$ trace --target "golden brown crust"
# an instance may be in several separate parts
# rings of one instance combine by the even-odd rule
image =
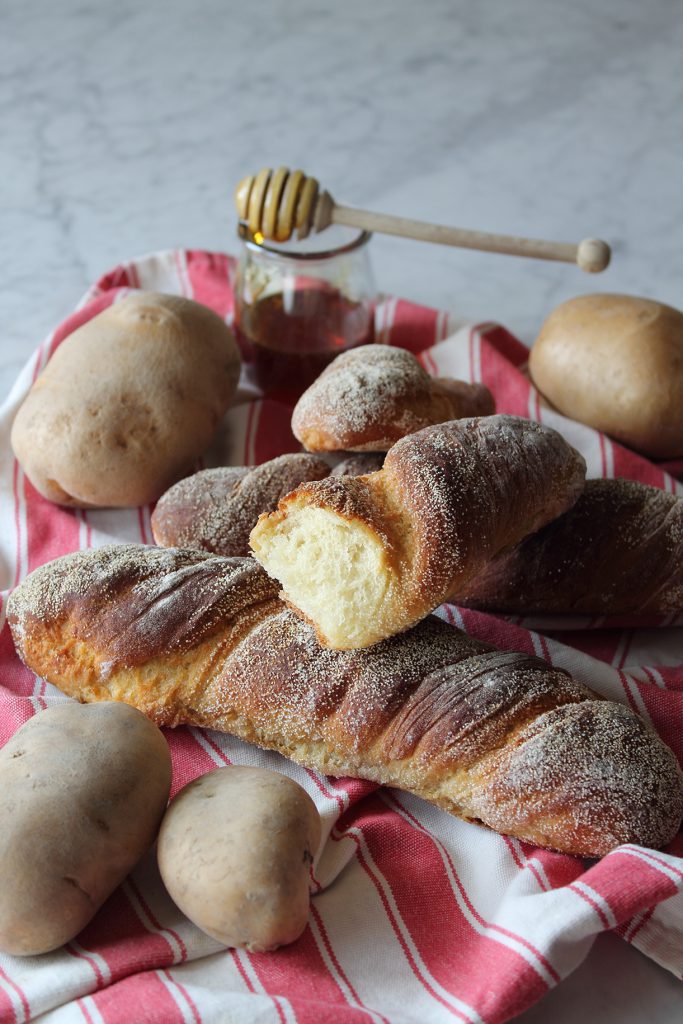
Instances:
[[[683,500],[677,496],[632,480],[589,480],[582,495],[570,510],[521,542],[516,548],[489,563],[475,579],[453,594],[454,600],[469,606],[517,614],[529,612],[590,615],[673,614],[683,610]]]
[[[32,622],[44,629],[63,621],[71,624],[77,636],[97,649],[108,670],[144,664],[162,653],[186,651],[224,627],[225,621],[276,596],[277,586],[252,559],[212,557],[202,552],[180,549],[163,549],[124,544],[68,555],[36,570],[12,595],[15,644],[21,657],[28,657],[28,646],[34,641]]]
[[[495,402],[492,394],[486,385],[476,382],[470,383],[451,378],[436,378],[433,382],[436,388],[447,394],[453,411],[449,419],[470,418],[495,414]]]
[[[285,598],[314,622],[321,642],[335,647],[364,646],[413,625],[455,592],[465,592],[469,582],[496,556],[569,508],[578,497],[584,484],[585,460],[557,432],[532,421],[510,416],[494,416],[454,421],[430,427],[402,439],[387,454],[382,471],[356,479],[327,480],[304,484],[280,502],[277,513],[261,517],[250,538],[254,552],[267,570],[278,576],[263,542],[276,546],[279,529],[308,506],[325,508],[379,536],[389,557],[385,596],[382,608],[359,634],[355,619],[352,641],[330,636],[302,599],[302,584],[296,600],[284,585]],[[344,600],[341,591],[345,582],[340,572],[339,603]]]
[[[628,707],[607,701],[589,700],[578,703],[567,703],[524,725],[516,733],[514,743],[507,743],[484,762],[480,786],[473,798],[478,814],[494,828],[512,821],[515,828],[535,830],[538,844],[559,849],[563,834],[571,830],[584,849],[602,853],[609,846],[633,841],[623,823],[628,820],[638,833],[648,836],[642,844],[657,847],[660,808],[669,804],[671,793],[675,791],[674,774],[663,768],[660,749],[653,747],[653,733]]]
[[[81,701],[124,699],[163,725],[191,724],[227,731],[331,775],[353,775],[404,788],[456,814],[526,840],[578,855],[602,855],[622,841],[662,846],[676,834],[683,809],[683,781],[672,752],[627,708],[602,700],[562,672],[529,655],[501,653],[430,616],[412,630],[363,651],[332,651],[319,646],[311,629],[271,596],[273,584],[253,561],[126,545],[68,556],[35,571],[11,596],[7,614],[17,647],[28,666]],[[179,631],[180,608],[194,626]],[[111,635],[114,618],[121,630],[121,639]]]
[[[357,347],[338,356],[302,396],[294,409],[292,420],[293,433],[309,451],[386,451],[400,438],[430,425],[464,417],[492,414],[496,408],[491,393],[484,385],[446,379],[435,379],[425,372],[413,354],[403,349],[377,345]]]
[[[260,514],[273,511],[281,498],[305,481],[322,479],[330,473],[330,467],[320,458],[309,454],[298,453],[283,455],[256,467],[222,467],[204,470],[182,480],[171,488],[160,499],[150,520],[156,544],[167,547],[190,547],[229,557],[234,556],[243,557],[249,554],[249,535]]]
[[[458,421],[433,427],[401,440],[388,454],[384,464],[385,490],[393,490],[398,505],[410,510],[414,549],[411,571],[420,598],[433,608],[452,592],[456,580],[468,580],[494,555],[512,545],[573,505],[584,487],[585,461],[558,433],[535,422],[511,416],[496,416]]]

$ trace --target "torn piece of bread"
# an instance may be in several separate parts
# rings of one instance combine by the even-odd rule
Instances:
[[[250,536],[252,550],[267,572],[281,583],[284,600],[314,627],[322,644],[337,649],[363,648],[410,627],[476,575],[489,560],[571,507],[583,490],[585,461],[558,433],[535,422],[507,415],[454,421],[430,427],[402,439],[390,450],[381,471],[357,478],[332,478],[304,484],[280,501],[277,511],[261,517]]]

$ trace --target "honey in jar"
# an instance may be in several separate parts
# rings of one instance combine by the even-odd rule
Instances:
[[[348,349],[374,341],[373,311],[364,303],[349,299],[338,289],[326,285],[321,287],[299,287],[288,293],[278,292],[260,299],[251,306],[243,307],[238,319],[237,329],[245,351],[252,358],[257,381],[266,393],[302,393],[338,354]]]
[[[374,341],[374,284],[365,246],[369,236],[364,233],[351,242],[323,252],[303,253],[247,240],[237,275],[235,326],[245,358],[251,363],[257,384],[271,397],[294,401],[319,375],[336,356],[345,350]]]

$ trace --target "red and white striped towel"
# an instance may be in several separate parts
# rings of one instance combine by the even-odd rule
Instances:
[[[174,792],[201,773],[230,762],[268,766],[296,778],[316,801],[324,820],[326,841],[314,868],[314,893],[309,926],[297,944],[268,955],[225,950],[190,924],[171,902],[160,881],[153,856],[149,854],[77,938],[53,954],[23,959],[0,955],[0,1021],[21,1023],[37,1017],[55,1024],[129,1024],[134,1021],[195,1022],[254,1021],[311,1024],[370,1021],[402,1024],[444,1021],[503,1022],[533,1004],[581,963],[598,932],[611,929],[679,976],[683,976],[683,834],[663,853],[633,846],[622,846],[594,864],[535,848],[460,821],[411,796],[357,781],[325,778],[225,735],[181,728],[167,734],[173,756]],[[174,250],[144,258],[108,273],[87,295],[78,310],[40,348],[23,371],[0,415],[0,582],[4,589],[0,639],[0,744],[40,708],[67,699],[19,663],[4,619],[5,595],[36,566],[72,550],[117,541],[151,542],[150,509],[71,511],[49,504],[35,491],[12,456],[8,437],[13,413],[56,347],[73,329],[134,287],[184,294],[208,305],[230,321],[232,260],[224,255]],[[683,758],[683,638],[672,622],[615,628],[595,620],[511,621],[446,605],[440,614],[472,634],[507,649],[532,652],[564,668],[601,693],[636,709]],[[484,382],[494,391],[499,411],[537,418],[559,429],[586,456],[590,476],[627,476],[682,494],[681,465],[656,466],[592,430],[543,409],[522,370],[527,350],[499,325],[486,324],[450,334],[448,315],[390,298],[378,307],[378,339],[417,352],[427,370]],[[257,463],[298,447],[289,430],[290,409],[246,387],[232,411],[233,464]]]

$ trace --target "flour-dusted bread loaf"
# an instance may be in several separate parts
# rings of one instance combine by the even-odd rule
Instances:
[[[34,571],[9,597],[8,618],[19,654],[34,671],[80,701],[119,700],[133,704],[161,726],[191,725],[227,731],[327,774],[359,777],[405,789],[459,816],[534,843],[577,855],[598,856],[625,841],[660,847],[675,837],[683,811],[683,778],[672,751],[628,707],[603,700],[560,670],[528,655],[500,652],[431,616],[409,631],[364,651],[333,651],[320,647],[312,630],[276,598],[277,586],[252,559],[226,559],[192,551],[121,545],[65,556]]]
[[[603,431],[630,447],[656,458],[683,456],[683,312],[653,300],[618,294],[592,294],[572,299],[558,306],[545,321],[530,354],[529,367],[533,382],[552,405],[565,415]]]
[[[233,396],[240,373],[240,355],[232,332],[218,315],[201,304],[176,296],[136,291],[101,312],[71,334],[55,352],[18,411],[11,433],[12,447],[28,478],[40,493],[55,503],[76,507],[132,506],[155,501],[171,484],[187,473],[209,444]]]
[[[484,385],[433,377],[427,374],[413,354],[403,349],[381,345],[367,345],[339,354],[300,398],[293,412],[292,431],[309,451],[386,451],[400,438],[430,425],[459,418],[492,414],[495,408],[491,393]]]
[[[663,490],[625,479],[587,481],[584,492],[572,508],[518,545],[486,565],[477,577],[452,596],[459,604],[517,614],[530,612],[599,615],[653,614],[668,615],[683,611],[683,499]]]
[[[260,515],[275,510],[280,500],[303,482],[323,479],[329,475],[340,476],[362,475],[380,469],[384,456],[375,453],[351,455],[344,459],[331,471],[329,464],[317,456],[306,453],[284,454],[256,467],[221,467],[201,471],[181,480],[161,496],[151,517],[152,533],[157,544],[166,547],[190,547],[229,557],[249,555],[249,536]]]
[[[222,467],[201,471],[178,482],[161,497],[151,517],[153,536],[158,545],[170,547],[191,547],[226,556],[245,556],[249,554],[249,535],[260,514],[274,510],[280,499],[305,481],[322,479],[331,473],[329,465],[317,456],[303,453],[282,455],[257,467]]]
[[[280,502],[277,511],[261,518],[251,534],[252,549],[269,574],[280,581],[286,601],[312,624],[322,644],[337,649],[362,648],[413,625],[457,590],[463,590],[491,559],[563,512],[576,501],[584,485],[585,461],[556,431],[531,421],[507,415],[460,420],[431,427],[402,439],[389,451],[381,471],[358,478],[327,479],[302,485]]]

